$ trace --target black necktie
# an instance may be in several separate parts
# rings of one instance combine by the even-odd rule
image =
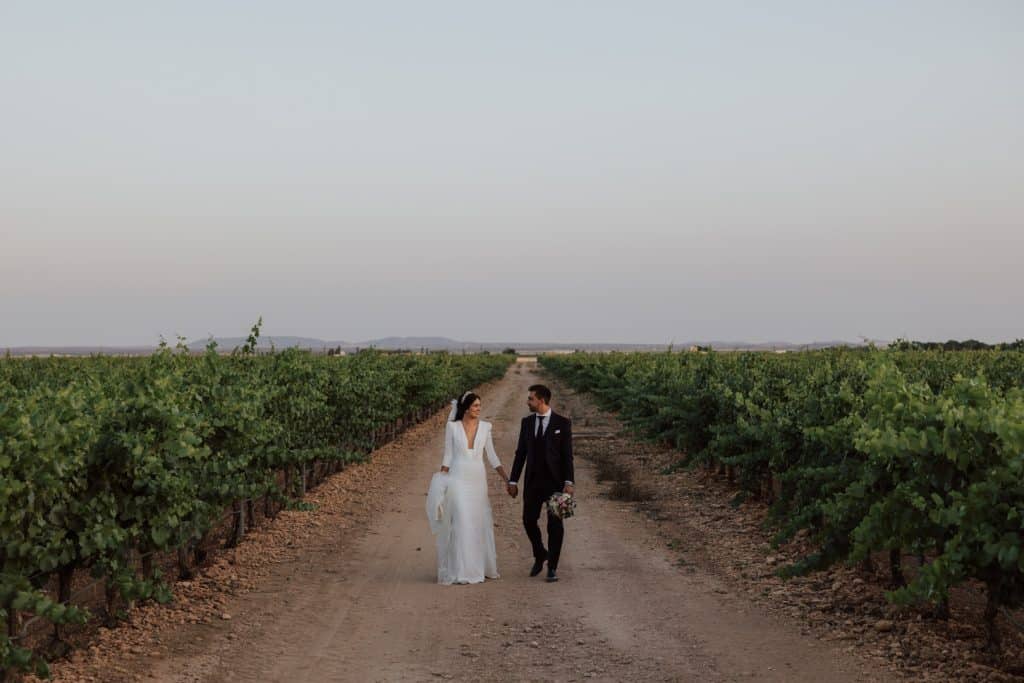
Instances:
[[[537,424],[536,437],[537,441],[542,440],[544,434],[543,427],[543,417],[538,414],[537,417]]]

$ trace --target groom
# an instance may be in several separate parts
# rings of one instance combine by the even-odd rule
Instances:
[[[547,526],[549,549],[544,549],[538,521],[544,502],[555,492],[574,494],[571,420],[553,412],[550,407],[551,393],[546,386],[537,384],[529,387],[527,403],[532,415],[523,418],[514,462],[507,487],[508,494],[514,498],[518,492],[517,482],[525,464],[526,472],[524,495],[523,522],[532,546],[535,562],[529,576],[539,575],[546,559],[548,563],[547,582],[558,581],[556,572],[564,534],[563,520],[548,513]]]

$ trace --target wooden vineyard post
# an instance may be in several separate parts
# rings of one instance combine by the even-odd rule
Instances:
[[[769,478],[771,497],[771,502],[781,500],[783,493],[781,478],[776,475],[772,472],[769,472]]]
[[[232,509],[235,519],[231,534],[225,547],[234,547],[239,544],[244,536],[246,523],[245,518],[245,508],[241,500],[237,500],[232,503]]]
[[[906,585],[906,580],[902,571],[902,562],[901,549],[890,549],[890,585],[894,588],[902,587]]]
[[[206,530],[198,540],[194,542],[193,549],[193,554],[194,564],[197,566],[201,565],[206,559],[207,555],[206,546],[206,542],[210,532]]]
[[[191,579],[193,575],[188,563],[188,553],[190,543],[186,542],[179,546],[177,550],[178,578],[182,580],[186,580]]]
[[[20,628],[20,613],[9,603],[5,608],[7,612],[6,626],[8,637],[13,640],[18,637]]]
[[[999,629],[996,620],[998,613],[999,602],[998,595],[998,588],[995,582],[986,582],[987,599],[984,614],[984,618],[986,633],[986,648],[989,652],[996,653],[1001,652],[1002,644]]]
[[[113,627],[116,623],[116,603],[118,591],[114,577],[108,576],[105,582],[104,590],[105,608],[105,622],[108,627]]]
[[[13,643],[19,637],[20,623],[20,614],[9,604],[5,606],[6,614],[5,626],[8,639]],[[12,673],[0,665],[0,682],[11,680],[8,673]]]
[[[247,521],[246,518],[245,509],[241,501],[236,502],[237,512],[237,526],[236,528],[237,532],[234,544],[235,545],[239,544],[242,540],[245,534]]]
[[[72,582],[75,569],[73,565],[63,565],[58,570],[58,602],[63,605],[69,605],[72,597]],[[60,624],[54,624],[54,638],[59,641],[63,641],[63,632]]]

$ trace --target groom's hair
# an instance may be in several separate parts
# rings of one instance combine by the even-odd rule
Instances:
[[[529,387],[527,391],[533,392],[536,397],[542,400],[547,404],[549,404],[552,396],[550,389],[544,385],[540,384],[536,384]]]

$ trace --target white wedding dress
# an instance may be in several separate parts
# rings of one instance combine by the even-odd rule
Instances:
[[[493,445],[490,423],[480,420],[472,449],[461,421],[446,422],[445,447],[442,465],[449,467],[449,474],[435,473],[428,496],[427,510],[436,539],[438,567],[438,583],[446,585],[480,583],[487,578],[498,578],[492,510],[488,498],[487,475],[484,456],[492,467],[501,466]]]

